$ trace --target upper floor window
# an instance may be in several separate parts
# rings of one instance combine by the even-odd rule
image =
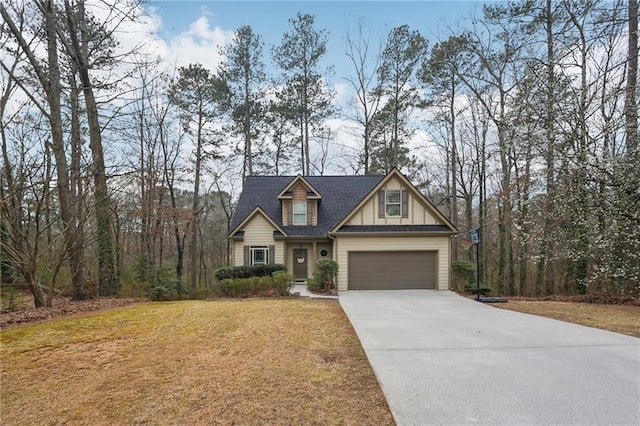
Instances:
[[[401,190],[385,190],[385,213],[386,217],[400,217],[402,208]]]
[[[293,225],[307,225],[307,202],[293,202]]]

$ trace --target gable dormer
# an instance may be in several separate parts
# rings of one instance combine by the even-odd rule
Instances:
[[[280,199],[282,207],[282,222],[283,226],[317,226],[318,222],[318,206],[322,197],[320,193],[302,176],[298,175],[279,193],[278,198]]]

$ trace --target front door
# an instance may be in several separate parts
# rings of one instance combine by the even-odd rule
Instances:
[[[296,280],[306,280],[308,276],[308,268],[307,249],[293,249],[293,273]]]

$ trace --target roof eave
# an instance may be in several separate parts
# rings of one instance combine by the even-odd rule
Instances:
[[[361,231],[355,232],[342,232],[339,231],[335,232],[331,232],[330,235],[338,237],[370,237],[383,236],[387,237],[392,236],[400,236],[404,237],[409,236],[449,236],[456,235],[458,232],[450,231],[375,231],[365,232]]]
[[[314,235],[290,235],[274,236],[273,238],[277,240],[308,240],[321,239],[325,239],[329,238],[328,234],[318,234]]]

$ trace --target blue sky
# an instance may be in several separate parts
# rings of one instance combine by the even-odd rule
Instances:
[[[372,43],[383,43],[390,30],[404,24],[420,31],[432,45],[462,27],[470,28],[473,15],[480,15],[485,2],[477,1],[251,1],[185,1],[149,0],[144,6],[149,13],[147,21],[123,36],[129,37],[128,45],[139,43],[142,32],[146,51],[163,58],[163,66],[167,72],[196,61],[214,72],[222,60],[218,52],[220,47],[230,42],[236,29],[244,25],[250,25],[256,33],[261,35],[265,44],[264,60],[271,75],[277,77],[281,72],[273,67],[270,52],[271,46],[280,44],[283,33],[289,29],[289,19],[294,18],[299,11],[315,15],[315,26],[328,32],[327,52],[320,65],[321,71],[330,66],[334,68],[334,73],[325,79],[327,86],[334,91],[334,105],[339,112],[323,122],[332,132],[333,141],[330,147],[328,174],[352,173],[351,167],[359,145],[361,129],[345,116],[354,114],[349,105],[354,93],[345,77],[353,75],[353,67],[347,58],[344,37],[348,27],[354,33],[361,18],[370,30]],[[409,144],[416,155],[433,157],[433,142],[424,129],[417,128]],[[312,158],[321,151],[313,143],[310,150]]]
[[[206,15],[210,27],[230,32],[243,25],[251,25],[256,33],[261,35],[265,43],[266,62],[270,61],[269,51],[270,45],[279,44],[283,33],[288,29],[288,19],[295,17],[297,12],[312,13],[316,19],[316,27],[327,29],[329,36],[324,65],[333,65],[335,69],[334,83],[338,83],[350,70],[345,55],[344,34],[349,25],[354,29],[361,17],[370,27],[374,39],[383,39],[392,28],[405,24],[420,31],[432,44],[442,34],[446,34],[449,27],[454,28],[470,21],[470,16],[475,12],[480,12],[483,2],[477,1],[177,1],[153,0],[148,3],[162,19],[162,25],[159,29],[158,35],[167,41],[188,30],[191,24],[201,17]]]

